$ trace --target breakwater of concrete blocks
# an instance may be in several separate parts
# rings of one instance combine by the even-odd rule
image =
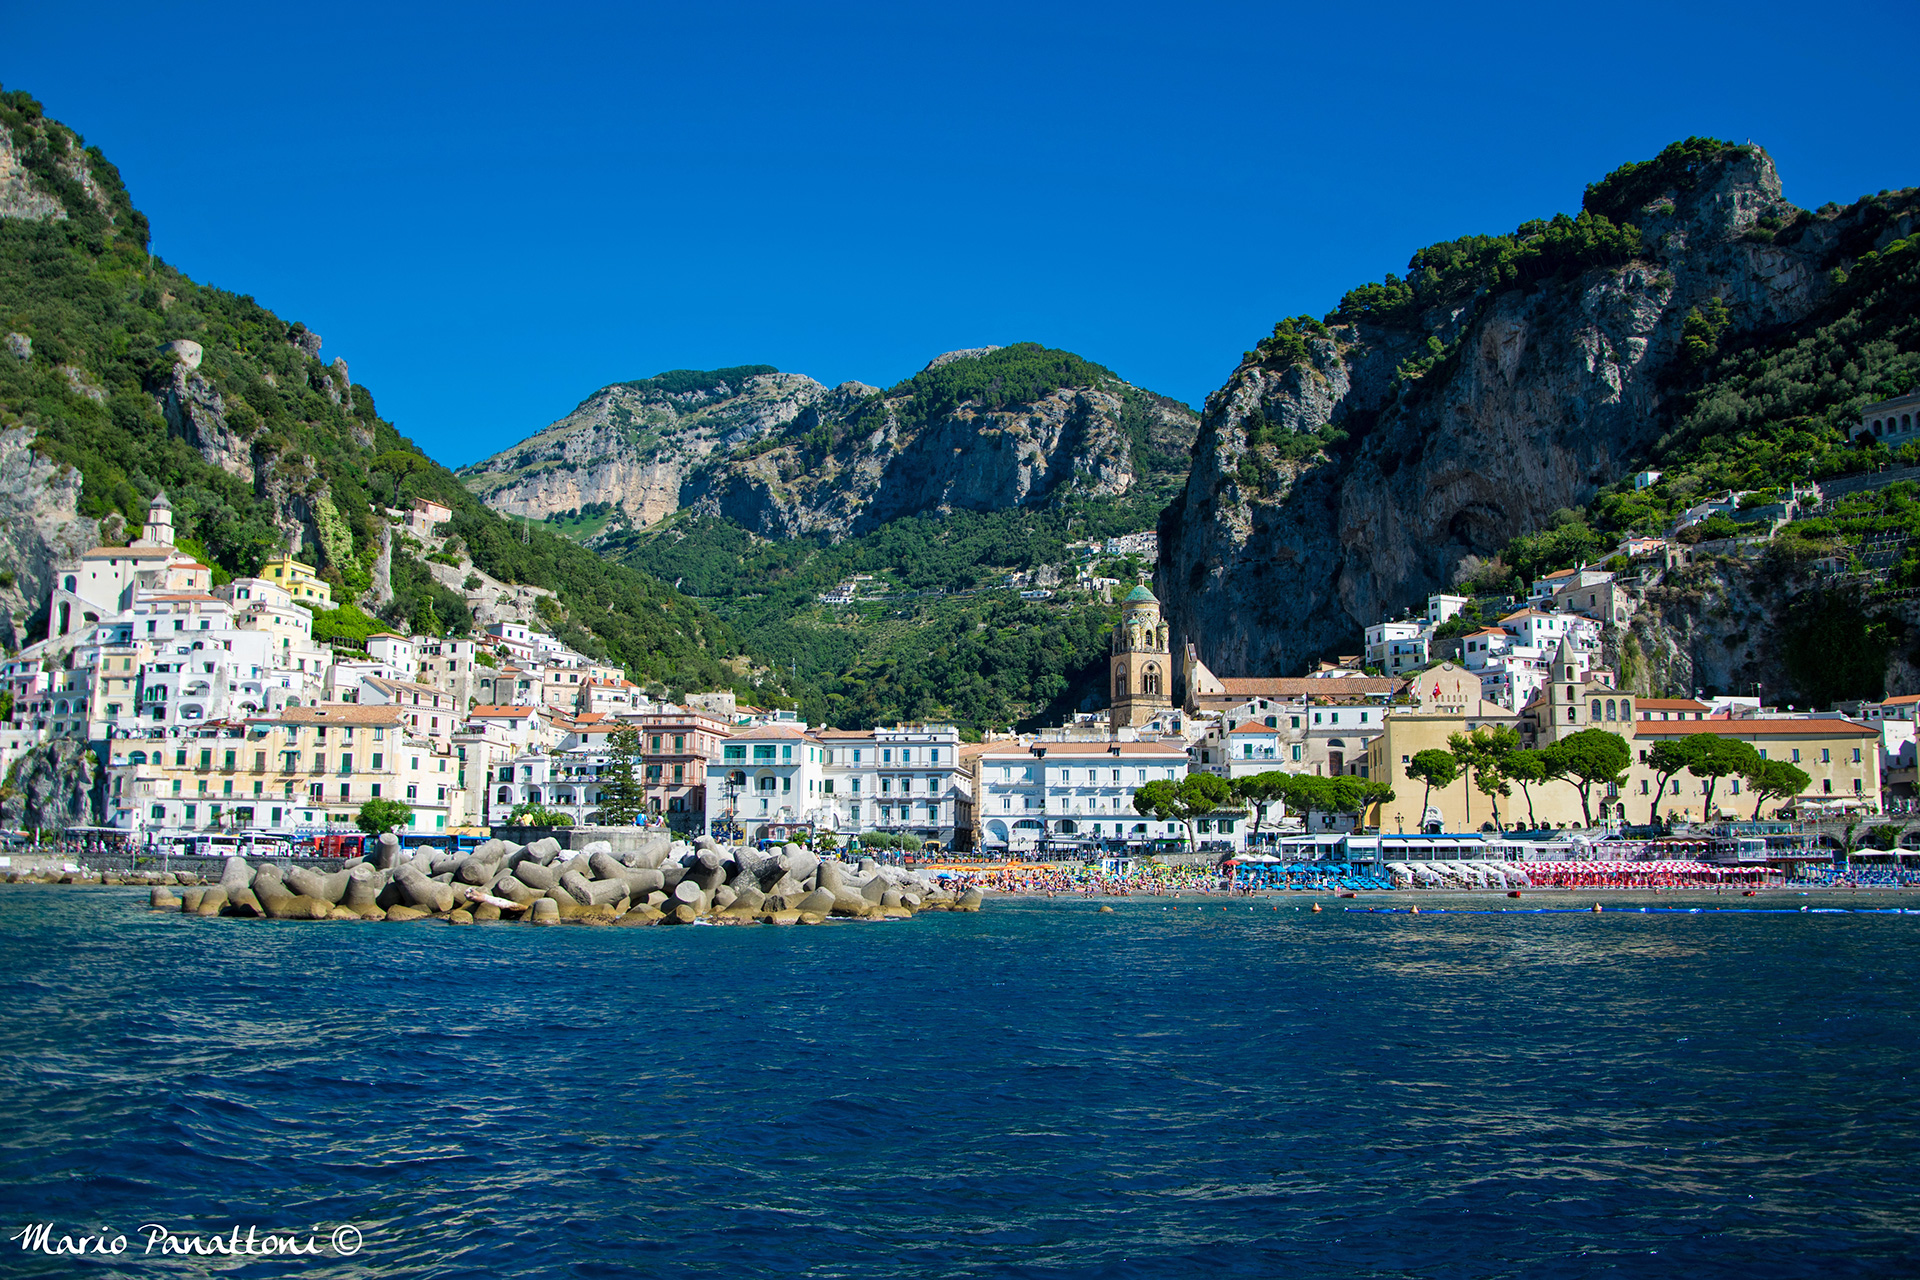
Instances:
[[[629,925],[791,923],[818,924],[832,918],[871,920],[900,919],[928,910],[977,911],[982,901],[977,888],[954,894],[932,876],[864,860],[854,864],[791,844],[768,852],[725,846],[704,835],[687,844],[662,833],[617,856],[607,840],[567,851],[552,837],[523,845],[494,838],[466,854],[424,849],[408,854],[391,835],[383,836],[370,856],[348,860],[331,872],[284,861],[229,858],[217,883],[174,891],[176,885],[152,888],[152,908],[208,917],[251,917],[290,920],[443,920],[456,924],[509,920],[537,924],[581,923]]]

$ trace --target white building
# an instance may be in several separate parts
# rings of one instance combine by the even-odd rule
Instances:
[[[765,724],[738,728],[722,745],[719,765],[723,802],[731,805],[725,812],[742,826],[745,839],[757,840],[769,826],[828,825],[831,815],[824,802],[822,746],[801,724]],[[709,790],[713,792],[713,770],[709,769]]]
[[[1426,613],[1426,622],[1429,629],[1437,627],[1463,612],[1471,601],[1471,597],[1437,593],[1428,597]]]
[[[972,781],[959,762],[960,733],[953,725],[923,724],[861,730],[823,730],[816,733],[822,756],[823,808],[826,826],[848,835],[869,831],[908,832],[952,849],[958,832],[971,827]]]
[[[1156,780],[1178,781],[1188,770],[1187,746],[1183,738],[1165,741],[1105,742],[1040,742],[991,748],[978,757],[976,768],[977,822],[985,849],[1016,853],[1032,851],[1042,840],[1115,843],[1186,839],[1184,824],[1147,818],[1133,809],[1133,794],[1139,787]],[[1207,820],[1207,830],[1200,833],[1201,842],[1242,840],[1241,823],[1231,814]]]
[[[1423,623],[1411,620],[1375,623],[1365,629],[1364,665],[1395,676],[1425,665],[1426,642],[1423,637]],[[1418,661],[1412,659],[1417,647]]]

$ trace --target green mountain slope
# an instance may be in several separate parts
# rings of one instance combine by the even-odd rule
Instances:
[[[350,381],[345,362],[319,363],[319,338],[240,295],[198,284],[147,252],[147,228],[111,164],[24,93],[0,96],[0,332],[0,446],[19,481],[3,498],[19,563],[4,589],[19,639],[30,637],[54,547],[52,528],[97,528],[106,539],[140,518],[155,491],[166,490],[184,540],[224,574],[248,574],[276,549],[290,545],[315,562],[345,600],[363,600],[384,618],[459,634],[473,623],[467,597],[436,581],[419,555],[395,538],[389,592],[375,587],[386,520],[376,509],[432,497],[454,509],[453,529],[474,567],[497,578],[552,590],[541,619],[587,651],[626,665],[636,678],[692,688],[733,683],[738,646],[728,626],[650,577],[539,529],[524,533],[497,516],[378,414],[371,391]],[[79,475],[66,511],[41,473],[49,462]]]

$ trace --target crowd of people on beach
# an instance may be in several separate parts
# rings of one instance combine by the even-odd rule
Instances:
[[[1123,870],[1064,865],[1025,865],[961,870],[953,875],[956,884],[1000,893],[1095,896],[1155,895],[1216,890],[1223,884],[1217,869],[1207,865],[1142,864]]]

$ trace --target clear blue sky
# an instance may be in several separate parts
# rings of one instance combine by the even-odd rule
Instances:
[[[824,380],[893,383],[946,349],[1030,339],[1070,349],[1196,407],[1279,317],[1328,310],[1346,288],[1400,268],[1421,245],[1577,208],[1583,184],[1691,132],[1759,142],[1775,154],[1790,198],[1808,206],[1917,182],[1912,5],[1728,7],[1194,4],[844,5],[138,5],[108,2],[10,7],[0,48],[0,82],[32,93],[115,160],[154,227],[155,250],[198,280],[243,292],[320,332],[401,430],[452,465],[507,447],[606,383],[675,368],[767,363]]]

